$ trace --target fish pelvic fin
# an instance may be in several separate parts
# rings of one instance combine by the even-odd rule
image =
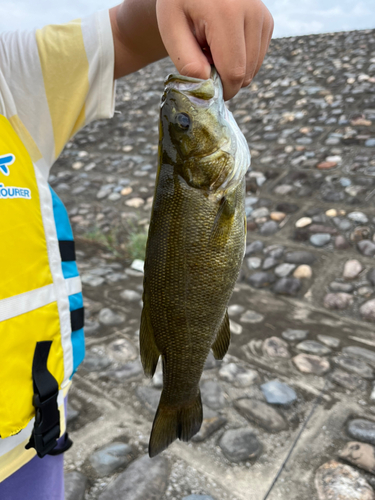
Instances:
[[[156,345],[153,330],[151,324],[149,312],[148,301],[145,299],[141,317],[140,334],[140,352],[141,360],[143,367],[145,375],[151,378],[154,374],[157,366],[160,353]]]
[[[216,336],[216,338],[212,346],[212,349],[215,359],[220,360],[224,357],[228,350],[230,342],[230,326],[228,314],[228,311],[226,310],[224,318]]]
[[[149,443],[149,457],[154,457],[167,448],[174,441],[178,438],[182,441],[189,441],[200,429],[203,418],[203,412],[200,392],[199,390],[196,398],[188,403],[177,408],[162,403],[163,395],[162,396],[154,420]]]

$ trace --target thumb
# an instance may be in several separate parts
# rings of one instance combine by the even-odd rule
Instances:
[[[175,5],[175,2],[165,1],[157,1],[157,18],[160,34],[165,47],[172,61],[181,75],[203,79],[210,78],[211,68],[209,63],[192,31],[188,18],[181,8]]]

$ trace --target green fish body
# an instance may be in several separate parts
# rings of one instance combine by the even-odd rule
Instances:
[[[207,81],[172,75],[167,79],[161,106],[158,172],[146,252],[143,303],[140,333],[140,347],[142,364],[146,375],[153,377],[160,355],[163,367],[163,389],[150,438],[149,453],[151,458],[164,450],[177,438],[186,441],[199,431],[202,421],[202,407],[199,384],[205,361],[211,348],[216,359],[222,359],[227,351],[230,340],[230,333],[227,306],[237,278],[243,258],[246,238],[245,197],[245,175],[250,163],[250,155],[246,141],[223,101],[221,80],[214,71],[212,77]]]

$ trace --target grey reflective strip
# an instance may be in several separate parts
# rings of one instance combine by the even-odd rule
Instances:
[[[44,306],[56,301],[56,296],[54,284],[51,284],[44,287],[11,297],[4,299],[0,301],[0,321],[4,321]]]

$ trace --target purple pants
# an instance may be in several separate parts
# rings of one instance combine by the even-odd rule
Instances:
[[[64,454],[54,456],[47,455],[41,459],[37,455],[30,461],[2,482],[0,482],[0,500],[64,500],[65,495],[64,488]],[[64,443],[64,435],[58,442],[57,449]],[[65,414],[66,412],[66,406],[67,400],[65,400]]]
[[[55,456],[47,455],[41,459],[37,456],[9,477],[0,483],[0,499],[5,500],[64,500],[64,473],[63,468],[64,458],[63,454]]]

